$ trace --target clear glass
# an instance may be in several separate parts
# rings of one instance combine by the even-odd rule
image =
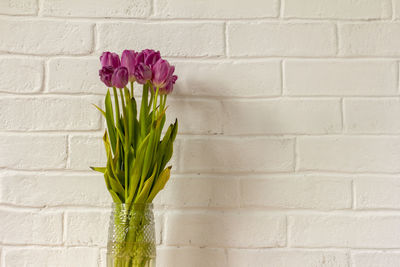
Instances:
[[[155,233],[153,206],[151,203],[141,204],[137,204],[113,203],[109,227],[109,232],[107,248],[107,267],[156,267],[156,256]]]

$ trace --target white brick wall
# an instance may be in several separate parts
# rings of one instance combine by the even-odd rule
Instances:
[[[169,99],[169,122],[178,117],[180,127],[173,159],[173,174],[165,189],[155,200],[158,267],[400,267],[400,90],[399,86],[400,26],[400,0],[250,0],[244,1],[214,0],[84,0],[5,0],[0,3],[0,267],[42,266],[79,267],[105,267],[110,198],[102,176],[89,170],[89,166],[101,166],[106,160],[101,138],[106,124],[91,103],[101,105],[106,91],[98,78],[98,56],[105,50],[156,48],[174,64],[179,78],[173,94]]]

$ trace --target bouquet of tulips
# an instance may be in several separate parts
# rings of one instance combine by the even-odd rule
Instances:
[[[93,167],[91,168],[104,174],[105,183],[115,204],[124,204],[123,208],[119,208],[114,216],[116,228],[132,227],[134,223],[135,232],[131,233],[127,230],[116,234],[114,242],[118,243],[115,253],[122,257],[128,255],[133,248],[128,245],[143,242],[144,234],[144,219],[134,220],[129,217],[131,207],[135,204],[151,203],[159,191],[163,189],[170,176],[171,166],[166,167],[173,153],[173,143],[177,134],[178,122],[170,124],[162,139],[161,135],[166,118],[166,105],[167,95],[172,92],[177,76],[173,74],[175,68],[165,60],[161,58],[160,53],[153,50],[146,49],[140,52],[129,50],[122,51],[121,59],[117,53],[105,52],[100,57],[102,67],[99,72],[100,79],[108,88],[112,88],[113,99],[108,89],[105,99],[105,109],[96,106],[105,117],[107,128],[103,137],[107,158],[106,167]],[[136,263],[131,260],[119,260],[113,266],[147,266],[144,253],[150,249],[148,247],[138,248],[134,252],[140,260]],[[140,110],[138,110],[134,92],[135,83],[141,84],[143,88],[141,98]]]

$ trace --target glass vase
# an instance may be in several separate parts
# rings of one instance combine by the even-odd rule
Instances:
[[[156,261],[155,228],[153,209],[152,203],[140,204],[113,203],[109,227],[109,233],[107,247],[107,267],[155,267]]]

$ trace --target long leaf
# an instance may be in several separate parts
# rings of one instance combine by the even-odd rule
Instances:
[[[165,171],[163,171],[155,182],[155,183],[150,193],[148,199],[147,197],[147,202],[152,202],[155,197],[158,193],[160,191],[165,187],[165,185],[169,179],[170,177],[170,171],[172,167],[170,166],[167,168],[163,170]]]
[[[112,105],[111,98],[109,91],[108,90],[106,95],[105,102],[105,114],[107,126],[108,131],[111,145],[112,151],[114,153],[115,153],[116,139],[115,131],[115,127],[113,111]]]
[[[150,178],[145,181],[143,188],[139,193],[136,199],[135,198],[135,203],[144,203],[146,200],[149,194],[151,188],[153,184],[154,179],[156,172],[157,167],[155,165],[155,167],[152,174]]]

